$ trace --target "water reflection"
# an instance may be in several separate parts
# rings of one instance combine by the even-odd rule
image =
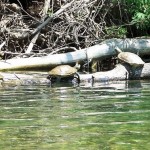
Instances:
[[[14,88],[0,88],[0,145],[1,149],[6,150],[10,149],[12,150],[29,149],[33,150],[49,149],[72,149],[93,150],[97,149],[112,150],[134,149],[138,150],[145,149],[149,149],[150,143],[149,144],[150,132],[149,126],[150,124],[150,85],[148,81],[135,81],[119,82],[120,81],[107,84],[96,83],[92,86],[89,84],[82,84],[79,86],[65,85],[67,84],[59,85],[53,85],[52,87],[44,85],[40,86],[21,86]]]

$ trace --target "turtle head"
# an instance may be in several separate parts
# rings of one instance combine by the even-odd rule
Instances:
[[[118,47],[116,45],[115,50],[117,53],[121,53],[123,51]]]
[[[81,65],[80,66],[79,62],[76,62],[75,66],[73,67],[76,68],[78,71],[80,69]]]

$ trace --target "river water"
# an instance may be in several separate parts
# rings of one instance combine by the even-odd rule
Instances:
[[[42,85],[7,87],[0,87],[0,150],[7,150],[63,150],[149,150],[150,146],[150,81],[146,80],[146,81],[119,81],[112,83],[98,83],[93,85],[87,84],[82,84],[76,87],[66,84],[49,86],[47,85]]]

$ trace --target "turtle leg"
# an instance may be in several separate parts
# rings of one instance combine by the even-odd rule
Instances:
[[[61,77],[53,77],[49,75],[48,74],[47,79],[48,79],[52,82],[60,83],[59,82],[61,81]]]
[[[71,81],[74,83],[78,83],[79,85],[80,81],[80,78],[79,73],[75,73],[74,75],[74,79]]]
[[[47,80],[48,78],[51,82],[51,78],[52,78],[49,74],[47,77]]]

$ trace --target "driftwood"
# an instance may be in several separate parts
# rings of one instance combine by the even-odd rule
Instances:
[[[102,59],[108,57],[110,57],[117,54],[115,50],[116,45],[119,48],[124,51],[128,51],[136,53],[140,55],[140,56],[143,55],[150,54],[150,39],[109,39],[111,40],[106,40],[106,41],[100,44],[87,48],[72,52],[67,53],[50,55],[42,57],[25,58],[11,59],[4,61],[0,61],[0,69],[1,71],[12,70],[18,70],[45,69],[49,69],[55,66],[63,64],[70,64],[79,61],[94,59]]]

